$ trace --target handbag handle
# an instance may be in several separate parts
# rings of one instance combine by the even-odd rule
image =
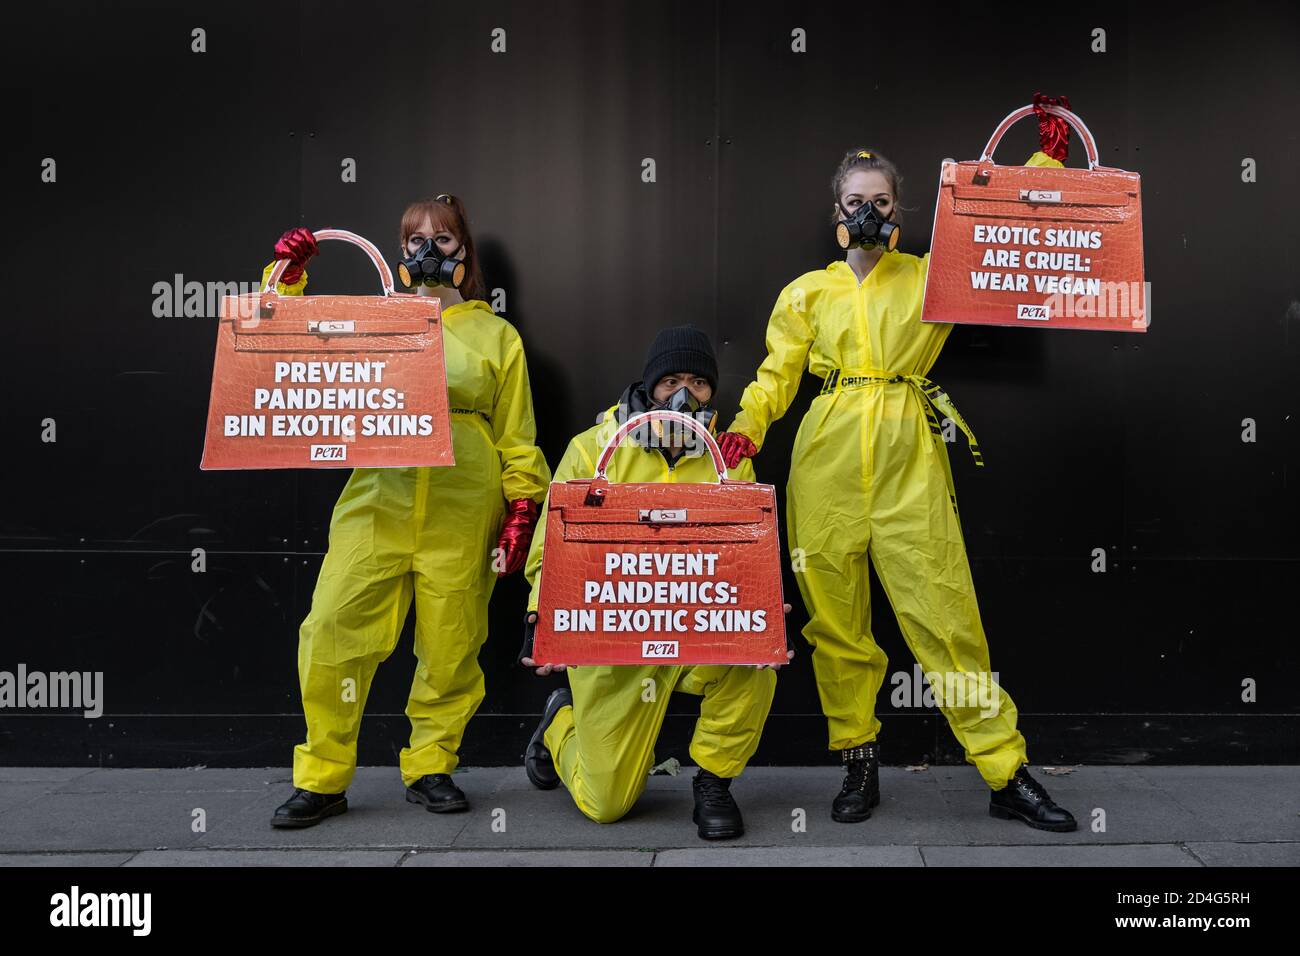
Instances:
[[[696,419],[683,413],[664,409],[653,410],[630,417],[607,442],[598,460],[594,478],[607,481],[606,471],[613,454],[621,442],[630,432],[641,424],[653,421],[670,421],[685,425],[704,440],[711,455],[720,483],[726,479],[727,469],[720,449],[715,439]]]
[[[393,276],[387,264],[376,246],[361,236],[346,230],[326,228],[313,233],[317,240],[342,240],[360,247],[366,252],[379,273],[381,281],[382,291],[385,296],[394,296]],[[289,259],[281,259],[276,261],[261,292],[265,294],[274,290],[286,268],[291,264]]]
[[[1048,113],[1061,117],[1073,127],[1083,141],[1087,152],[1090,172],[1099,166],[1099,158],[1094,138],[1080,117],[1065,107],[1044,103],[1041,108]],[[1004,118],[994,131],[980,158],[981,163],[992,162],[993,153],[1003,136],[1010,126],[1022,119],[1035,113],[1035,109],[1032,104],[1017,109]]]

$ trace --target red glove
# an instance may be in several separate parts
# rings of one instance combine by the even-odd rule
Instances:
[[[296,284],[302,276],[303,268],[310,259],[318,253],[317,240],[311,231],[304,228],[295,228],[284,233],[275,245],[275,260],[288,259],[290,263],[283,272],[280,281],[288,285]]]
[[[1033,99],[1033,107],[1039,122],[1040,150],[1053,159],[1064,163],[1068,155],[1070,126],[1063,118],[1048,113],[1041,107],[1045,104],[1071,109],[1067,97],[1063,95],[1058,98],[1048,97],[1037,91]]]
[[[757,453],[757,449],[751,439],[740,433],[725,432],[719,438],[719,445],[726,465],[728,469],[736,467],[743,458],[751,458]]]
[[[498,547],[502,550],[505,561],[504,570],[498,572],[499,577],[513,573],[524,567],[527,557],[540,511],[539,503],[528,499],[519,499],[508,502],[507,513],[498,541]]]

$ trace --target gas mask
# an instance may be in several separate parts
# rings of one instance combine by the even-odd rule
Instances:
[[[663,402],[658,402],[651,399],[650,404],[651,408],[662,409],[682,413],[694,418],[703,425],[712,434],[716,435],[716,427],[717,411],[705,403],[701,403],[691,392],[687,386],[682,386],[674,392]]]
[[[466,267],[463,260],[445,256],[431,237],[426,239],[414,255],[409,255],[403,258],[398,268],[398,273],[401,280],[409,289],[422,284],[430,287],[445,286],[459,288],[466,275]]]
[[[882,218],[872,202],[865,202],[851,215],[841,202],[839,206],[845,217],[835,226],[835,233],[838,244],[842,249],[863,248],[868,249],[881,246],[887,251],[892,251],[896,248],[900,234],[900,227],[894,223]]]
[[[654,401],[644,383],[637,382],[630,385],[618,402],[623,420],[650,410],[669,410],[689,415],[705,426],[710,433],[716,437],[717,411],[708,404],[699,402],[686,386],[679,388],[663,402]],[[635,443],[647,447],[660,447],[668,443],[671,438],[680,437],[684,448],[690,454],[703,454],[703,441],[692,431],[687,430],[674,423],[668,423],[667,435],[663,422],[655,421],[634,430],[628,437]]]

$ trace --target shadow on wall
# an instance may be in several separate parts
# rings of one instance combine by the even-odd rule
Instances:
[[[505,307],[499,314],[514,326],[523,338],[538,430],[537,442],[552,469],[557,466],[571,435],[560,432],[571,419],[572,394],[566,369],[550,359],[539,349],[532,347],[529,334],[538,330],[529,327],[527,317],[527,289],[522,285],[504,244],[491,236],[478,241],[477,246],[487,287],[488,303],[496,309],[495,290],[506,290]]]

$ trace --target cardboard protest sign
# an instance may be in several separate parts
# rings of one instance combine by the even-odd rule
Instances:
[[[383,296],[283,296],[274,291],[288,260],[279,260],[260,293],[223,298],[202,469],[446,466],[454,465],[444,359],[440,300],[394,292],[390,270],[377,249],[363,238],[342,230],[320,230],[317,239],[340,239],[359,245],[369,254],[380,274]]]
[[[1066,108],[1047,104],[1042,108],[1067,120],[1083,140],[1089,163],[1088,169],[996,165],[992,154],[1009,125],[1034,113],[1031,105],[1010,113],[994,132],[979,161],[943,161],[921,320],[928,322],[1145,332],[1150,324],[1150,290],[1144,279],[1140,178],[1137,173],[1099,165],[1096,143],[1081,119]]]
[[[605,446],[594,478],[551,483],[533,658],[540,663],[589,664],[736,664],[787,663],[775,490],[773,485],[727,480],[721,454],[711,436],[686,414],[655,410],[629,419]],[[605,475],[609,460],[623,436],[648,420],[677,421],[704,436],[719,476],[719,483],[610,483]]]

